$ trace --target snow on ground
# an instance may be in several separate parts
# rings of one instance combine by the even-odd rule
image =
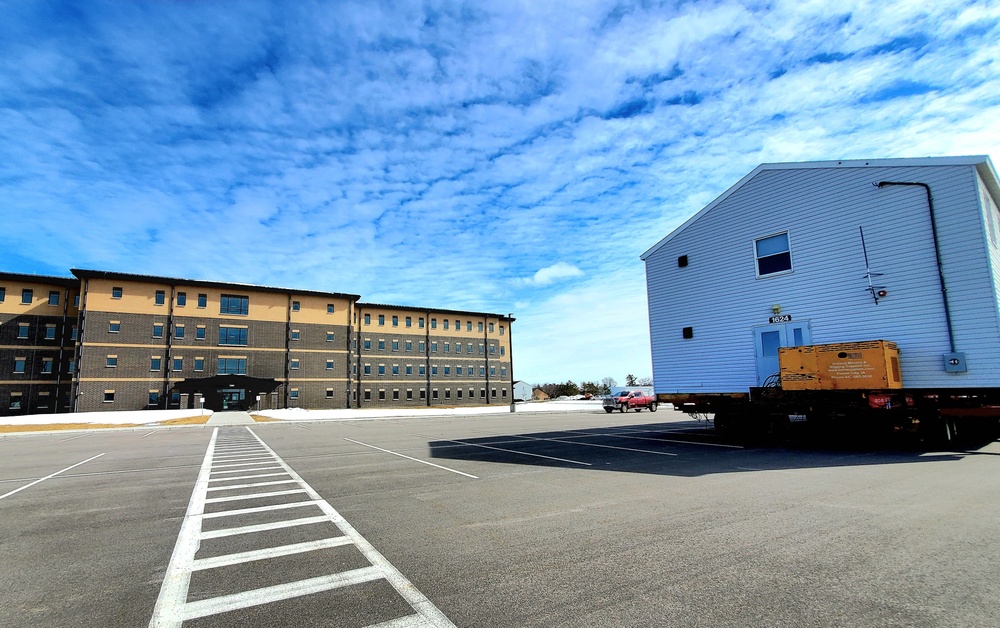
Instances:
[[[297,408],[259,411],[253,413],[276,419],[291,421],[337,420],[359,420],[395,417],[501,414],[510,412],[509,404],[450,408],[439,407],[367,409],[307,410]],[[0,425],[36,425],[78,423],[103,424],[150,424],[178,418],[197,416],[200,411],[196,409],[156,410],[89,412],[29,415],[0,417]],[[596,411],[602,408],[601,399],[589,400],[557,400],[541,402],[523,402],[515,405],[515,412],[520,413]],[[213,411],[205,410],[205,415],[211,415]]]
[[[86,412],[51,414],[40,414],[0,417],[0,425],[37,425],[60,424],[145,424],[161,422],[172,419],[185,418],[199,415],[201,411],[196,409],[184,409],[182,410],[152,410],[130,411]],[[213,412],[205,409],[204,414],[210,416]]]

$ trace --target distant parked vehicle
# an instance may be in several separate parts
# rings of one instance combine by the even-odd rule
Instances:
[[[633,409],[638,413],[644,408],[648,408],[650,412],[655,412],[657,408],[657,402],[654,396],[646,395],[642,390],[623,390],[615,396],[611,395],[604,398],[603,405],[604,409],[607,413],[611,413],[616,409],[623,413]]]

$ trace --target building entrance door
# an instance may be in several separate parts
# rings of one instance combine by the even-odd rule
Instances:
[[[757,386],[762,386],[769,376],[780,373],[778,351],[779,347],[793,347],[811,344],[811,335],[808,321],[786,323],[757,326],[753,327],[757,381]]]
[[[245,389],[219,389],[222,396],[222,410],[236,410],[243,409],[243,403],[245,399]]]

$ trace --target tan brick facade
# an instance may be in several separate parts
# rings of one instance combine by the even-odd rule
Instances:
[[[0,305],[0,414],[169,408],[198,408],[198,397],[205,396],[207,407],[248,409],[296,407],[309,408],[457,406],[512,402],[510,349],[511,317],[493,314],[358,303],[358,295],[144,276],[74,269],[77,279],[0,274],[0,287],[6,291]],[[22,290],[33,290],[32,305],[20,303]],[[264,391],[241,385],[252,381]],[[49,291],[62,291],[57,300]]]

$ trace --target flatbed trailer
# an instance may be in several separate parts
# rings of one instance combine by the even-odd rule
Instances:
[[[844,427],[885,433],[908,432],[934,442],[951,442],[959,432],[971,427],[994,428],[1000,418],[1000,388],[946,389],[908,388],[835,390],[786,390],[777,386],[751,387],[746,393],[658,393],[658,403],[670,403],[677,409],[693,416],[706,417],[712,414],[716,431],[724,437],[778,439],[790,429],[792,423],[802,422],[820,430],[829,429],[842,432]]]

